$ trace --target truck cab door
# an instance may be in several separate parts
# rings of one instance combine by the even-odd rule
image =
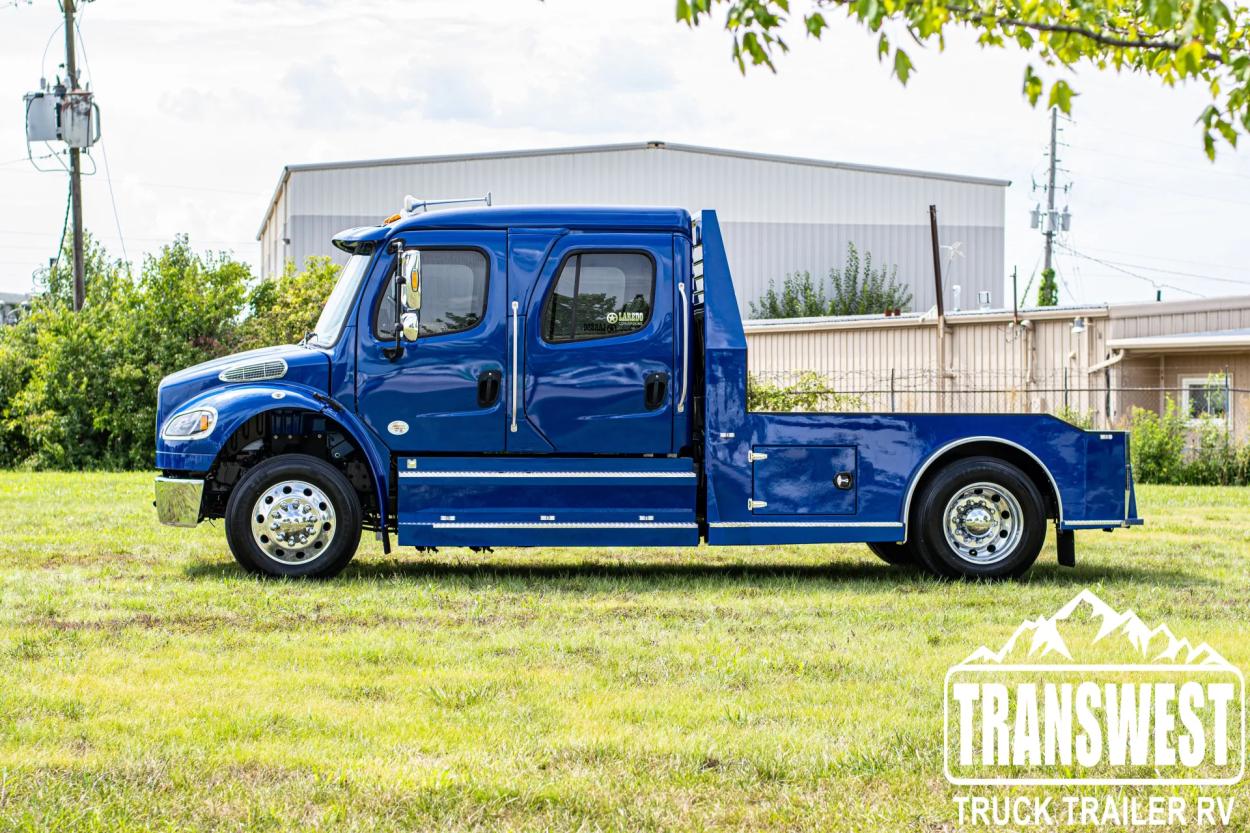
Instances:
[[[506,421],[504,389],[507,352],[506,231],[434,231],[402,234],[405,247],[421,249],[422,299],[418,340],[402,342],[402,354],[393,358],[386,353],[394,346],[395,305],[393,288],[394,256],[384,252],[359,312],[356,387],[358,411],[364,422],[396,453],[443,452],[503,452]]]
[[[599,454],[667,454],[673,450],[673,424],[676,388],[674,323],[673,240],[670,234],[590,233],[564,235],[553,246],[522,309],[523,372],[517,417],[543,437],[556,453]],[[518,448],[525,438],[509,427]]]

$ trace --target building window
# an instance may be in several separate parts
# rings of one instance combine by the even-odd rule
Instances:
[[[479,250],[455,250],[421,249],[421,308],[419,312],[419,336],[426,337],[454,333],[474,328],[482,319],[485,312],[488,282],[488,265],[486,256]],[[394,297],[394,275],[386,283],[379,301],[375,335],[382,339],[394,338],[396,319]]]
[[[1227,420],[1229,411],[1228,388],[1232,379],[1221,373],[1204,376],[1187,376],[1181,378],[1181,404],[1183,413],[1191,420],[1206,418]]]
[[[545,306],[541,323],[542,337],[549,342],[571,342],[623,335],[642,329],[650,319],[653,302],[655,267],[651,257],[640,253],[599,252],[575,254],[566,259]]]

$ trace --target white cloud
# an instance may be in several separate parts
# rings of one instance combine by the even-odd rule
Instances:
[[[171,5],[160,0],[86,5],[81,25],[101,108],[119,213],[132,258],[185,230],[196,241],[256,257],[252,240],[282,165],[296,162],[653,139],[1010,178],[1007,209],[1008,261],[1027,275],[1041,247],[1027,223],[1030,173],[1042,171],[1046,116],[1020,98],[1022,55],[978,50],[967,37],[952,37],[947,53],[912,49],[919,72],[904,90],[877,61],[873,37],[840,18],[822,43],[795,33],[775,75],[757,69],[742,77],[730,60],[727,35],[713,28],[688,29],[673,22],[671,0],[594,3],[577,0],[477,0],[473,3],[298,0],[229,1]],[[1250,158],[1225,151],[1214,167],[1205,162],[1192,121],[1205,103],[1198,88],[1164,89],[1147,79],[1090,73],[1078,76],[1077,123],[1066,128],[1063,159],[1072,176],[1073,246],[1105,259],[1248,282]],[[29,173],[24,157],[19,96],[38,83],[40,55],[58,20],[55,3],[0,9],[0,289],[20,289],[57,244],[65,205],[64,176]],[[1066,283],[1083,300],[1151,296],[1152,286],[1104,266],[1064,255],[1058,262]],[[117,235],[103,175],[85,182],[87,226],[117,252]],[[1237,291],[1240,285],[1152,271],[1169,283],[1209,294]],[[47,70],[59,60],[61,42],[53,37]]]

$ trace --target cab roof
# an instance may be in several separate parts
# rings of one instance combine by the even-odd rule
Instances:
[[[334,245],[349,251],[361,242],[382,240],[395,233],[428,229],[488,229],[555,228],[590,231],[619,231],[664,232],[691,234],[691,215],[686,209],[662,207],[599,206],[500,206],[445,209],[402,217],[392,223],[346,230],[334,236]]]

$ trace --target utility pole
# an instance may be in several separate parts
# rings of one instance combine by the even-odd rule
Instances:
[[[1048,204],[1047,221],[1045,228],[1044,273],[1052,269],[1052,252],[1055,233],[1055,197],[1057,161],[1057,107],[1052,107],[1050,111],[1050,134],[1049,177],[1047,191]]]
[[[946,411],[946,379],[947,373],[945,343],[945,334],[946,326],[945,319],[940,250],[936,205],[930,204],[929,209],[936,303],[937,329],[937,360],[938,368],[937,379],[940,402],[939,411]]]
[[[74,304],[75,311],[81,310],[85,300],[82,194],[80,148],[71,145],[69,149],[70,167],[73,234]],[[78,81],[76,65],[75,30],[75,0],[62,0],[66,50],[66,67],[68,92],[73,93],[78,91]]]

